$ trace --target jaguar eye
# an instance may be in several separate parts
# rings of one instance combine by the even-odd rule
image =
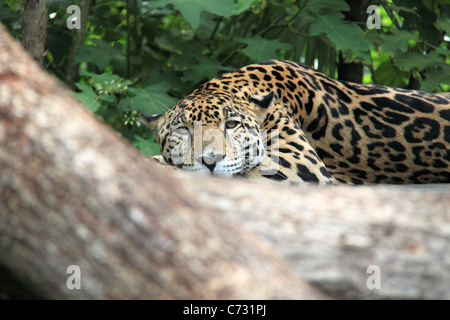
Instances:
[[[228,129],[232,129],[238,126],[239,124],[239,122],[234,120],[229,120],[231,121],[227,121],[225,124],[225,128]]]
[[[174,131],[175,135],[176,134],[184,135],[189,134],[189,129],[186,127],[181,126],[177,128]]]

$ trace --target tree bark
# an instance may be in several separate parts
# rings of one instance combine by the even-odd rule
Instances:
[[[46,0],[24,0],[24,9],[22,19],[22,45],[37,62],[42,65],[44,53],[46,34],[46,23],[47,19],[46,12]]]
[[[388,187],[347,187],[287,186],[234,179],[203,178],[176,171],[159,170],[72,99],[65,89],[40,70],[0,27],[0,264],[36,296],[46,298],[98,298],[123,299],[127,298],[224,299],[298,299],[327,298],[321,291],[335,298],[450,298],[450,259],[448,245],[450,239],[449,186],[443,185],[416,190]],[[81,274],[81,289],[69,289],[67,268],[72,265],[80,266]],[[370,288],[369,266],[379,267],[380,287]]]

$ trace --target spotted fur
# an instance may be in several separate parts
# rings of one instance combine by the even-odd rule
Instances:
[[[193,171],[227,176],[241,174],[249,177],[266,178],[290,182],[347,183],[351,184],[374,183],[450,183],[450,94],[432,94],[420,91],[399,89],[375,85],[366,85],[334,80],[311,68],[289,61],[270,60],[227,73],[211,80],[180,101],[166,115],[142,116],[143,121],[154,131],[161,145],[162,156],[168,163]],[[218,144],[203,134],[194,135],[194,125],[203,127],[203,133],[213,129]]]

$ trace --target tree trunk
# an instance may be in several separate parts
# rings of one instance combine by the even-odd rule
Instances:
[[[40,70],[0,27],[0,264],[36,296],[47,298],[145,298],[214,299],[219,298],[252,299],[283,298],[287,299],[324,298],[319,290],[335,298],[433,298],[450,299],[450,259],[448,247],[450,240],[449,185],[415,187],[420,191],[390,187],[331,187],[271,185],[237,179],[201,178],[182,172],[159,170],[74,101],[57,82]],[[79,266],[81,289],[71,289],[69,266]]]
[[[79,47],[84,44],[86,32],[87,21],[88,19],[91,2],[90,0],[80,0],[80,6],[81,16],[80,29],[73,30],[75,33],[72,41],[72,45],[68,61],[67,71],[65,83],[71,88],[73,89],[75,88],[75,84],[78,79],[78,70],[79,64],[75,62],[75,58],[76,52]]]
[[[46,10],[46,0],[24,0],[24,9],[22,19],[22,45],[37,62],[42,65],[44,53],[46,34],[46,23],[47,19]]]
[[[346,62],[342,52],[339,53],[338,68],[338,80],[342,80],[349,81],[357,83],[362,83],[363,79],[363,64],[360,62]],[[370,0],[346,0],[346,1],[350,8],[350,11],[344,13],[345,17],[344,20],[349,21],[356,22],[365,23],[367,19],[367,14],[366,12],[367,8],[370,4]]]

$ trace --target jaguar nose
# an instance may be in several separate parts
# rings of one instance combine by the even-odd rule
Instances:
[[[212,172],[213,172],[215,167],[216,167],[216,162],[213,162],[209,164],[205,161],[205,158],[201,159],[203,160],[203,164]]]
[[[202,156],[196,159],[199,162],[203,164],[212,172],[213,172],[217,164],[225,158],[225,155],[221,154],[216,154],[212,152],[210,153]]]

